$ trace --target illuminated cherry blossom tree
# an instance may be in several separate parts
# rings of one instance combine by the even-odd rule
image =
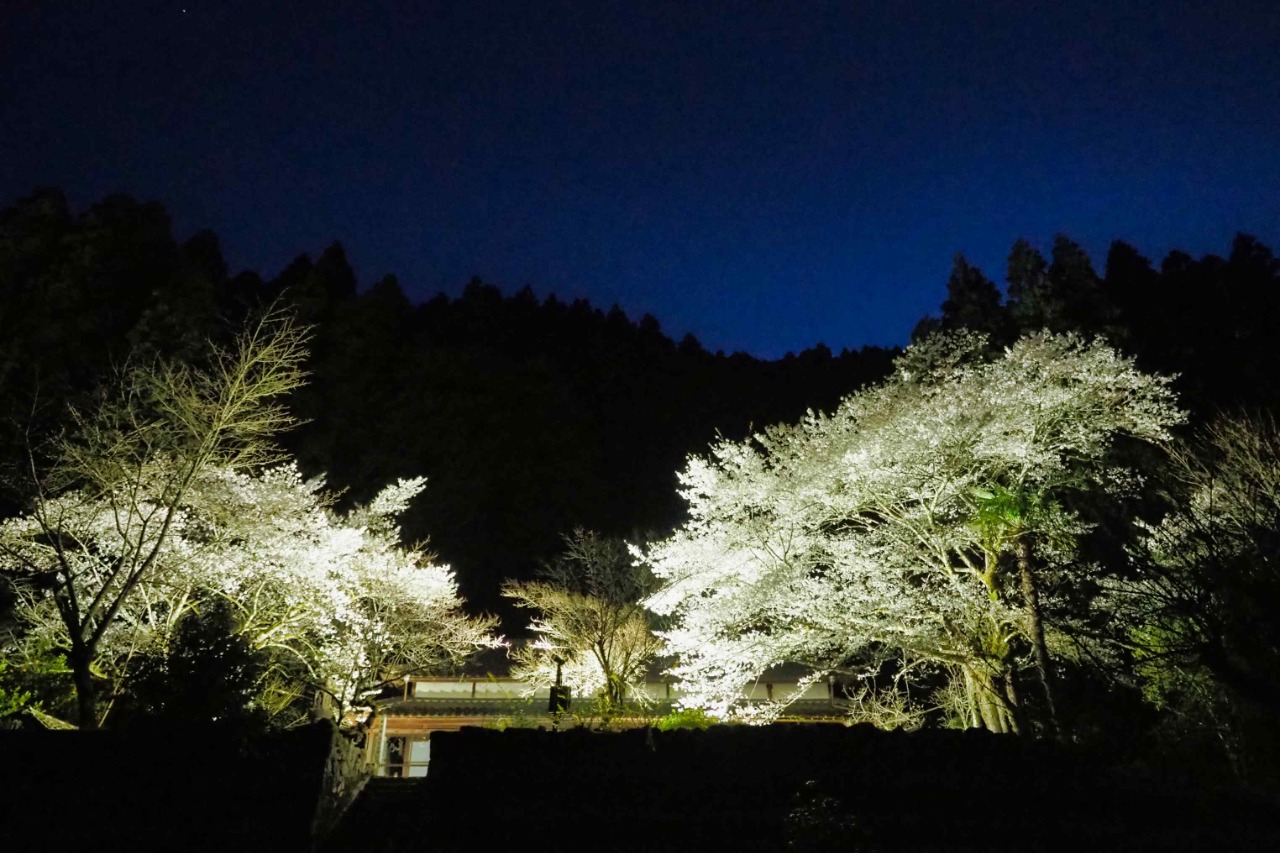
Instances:
[[[89,412],[74,414],[75,427],[54,447],[51,464],[43,470],[32,455],[30,491],[34,494],[29,513],[5,524],[0,540],[0,567],[27,585],[26,601],[33,597],[53,609],[62,625],[65,655],[75,679],[80,726],[95,727],[98,719],[94,672],[102,642],[158,566],[182,518],[190,489],[208,472],[218,468],[251,469],[279,458],[270,440],[294,421],[279,400],[302,383],[308,333],[283,312],[269,311],[240,334],[230,348],[214,351],[206,369],[165,360],[126,364],[114,393]]]
[[[464,612],[453,573],[421,549],[402,547],[396,518],[425,486],[424,478],[403,480],[381,491],[370,504],[343,515],[334,512],[319,480],[305,481],[294,466],[286,465],[252,476],[224,472],[202,492],[204,510],[193,532],[216,531],[191,550],[200,557],[182,562],[184,580],[196,596],[211,592],[231,599],[238,610],[240,629],[254,648],[271,653],[284,671],[301,672],[303,685],[328,692],[342,709],[406,674],[457,663],[478,649],[500,643],[492,634],[494,619],[470,617]]]
[[[60,445],[48,472],[33,471],[35,498],[29,512],[0,523],[0,570],[15,582],[19,627],[7,650],[20,659],[60,652],[73,671],[80,726],[97,727],[112,705],[97,701],[100,686],[123,690],[137,656],[161,650],[184,615],[216,596],[233,603],[239,631],[254,649],[270,657],[273,691],[287,695],[323,689],[343,707],[410,669],[429,668],[498,641],[489,633],[494,621],[466,617],[451,571],[418,549],[401,547],[396,517],[423,487],[423,479],[402,481],[379,494],[369,505],[342,516],[334,512],[320,480],[308,481],[269,442],[293,421],[277,400],[301,383],[306,337],[284,314],[269,313],[203,370],[162,361],[126,370],[118,395],[83,417]]]
[[[151,573],[120,606],[100,639],[96,674],[125,689],[133,660],[140,654],[154,654],[165,646],[182,616],[217,598],[231,603],[238,634],[269,663],[261,701],[268,711],[293,712],[289,698],[319,690],[331,695],[340,711],[407,673],[455,663],[478,649],[501,642],[490,633],[495,620],[465,615],[451,569],[433,562],[422,550],[401,547],[395,518],[424,486],[423,479],[404,480],[384,490],[367,506],[342,515],[334,512],[319,480],[306,481],[291,463],[251,475],[225,468],[208,471],[188,489],[182,510],[156,556]],[[66,628],[52,596],[30,592],[19,611],[28,628],[23,640],[47,648],[67,647]],[[89,552],[113,543],[114,530],[101,525],[108,514],[92,501],[76,501],[80,514],[62,514],[63,529]],[[27,565],[57,560],[40,542],[40,527],[27,517],[0,525],[0,540],[25,544]],[[94,594],[93,577],[81,578],[81,594]]]
[[[672,537],[648,549],[643,556],[664,585],[647,603],[674,623],[663,635],[680,662],[673,672],[684,681],[688,702],[719,714],[775,716],[788,700],[752,712],[741,703],[741,688],[771,665],[789,661],[809,664],[818,679],[832,672],[872,674],[889,661],[900,672],[922,664],[947,672],[963,701],[966,723],[1002,732],[1016,730],[1020,719],[1016,674],[1027,663],[1046,665],[1048,652],[1041,612],[1044,577],[1070,571],[1083,523],[1057,499],[1072,489],[1122,494],[1137,486],[1137,474],[1113,462],[1112,446],[1120,436],[1161,444],[1180,417],[1166,379],[1145,374],[1104,343],[1046,334],[1025,338],[993,358],[979,335],[937,335],[907,350],[888,383],[848,396],[831,415],[811,413],[797,425],[776,426],[740,442],[722,441],[705,457],[693,457],[680,477],[689,519]]]
[[[516,664],[514,673],[535,688],[555,684],[558,678],[578,695],[599,696],[607,712],[619,708],[631,689],[643,683],[648,667],[663,645],[651,628],[651,617],[640,602],[653,587],[653,579],[646,567],[638,565],[623,542],[588,531],[578,530],[566,537],[566,551],[545,569],[541,580],[505,584],[502,594],[537,614],[530,626],[537,640],[511,653]]]

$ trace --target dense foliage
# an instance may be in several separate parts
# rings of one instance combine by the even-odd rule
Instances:
[[[1202,428],[1172,455],[1169,475],[1171,511],[1157,523],[1143,525],[1143,534],[1129,549],[1130,572],[1111,580],[1095,604],[1104,622],[1116,628],[1100,651],[1115,669],[1134,674],[1148,701],[1163,711],[1172,734],[1184,741],[1203,741],[1206,736],[1225,745],[1231,762],[1253,774],[1276,772],[1280,743],[1273,734],[1280,709],[1280,494],[1280,430],[1272,416],[1254,414],[1222,418]]]
[[[512,612],[499,594],[505,578],[533,579],[540,565],[559,551],[561,535],[579,525],[611,535],[669,527],[680,516],[674,475],[687,452],[755,426],[796,418],[809,406],[828,407],[850,390],[885,375],[893,353],[874,347],[834,353],[822,345],[777,362],[706,351],[692,335],[673,342],[652,317],[630,319],[617,307],[605,312],[582,300],[538,299],[529,288],[505,297],[496,287],[474,280],[457,296],[411,305],[393,275],[360,289],[338,243],[313,258],[303,255],[272,279],[228,271],[215,236],[205,231],[178,245],[163,207],[114,196],[76,215],[59,192],[45,190],[0,211],[0,404],[10,417],[0,425],[0,462],[14,466],[29,434],[58,429],[68,403],[92,394],[110,368],[136,349],[200,360],[207,338],[224,339],[250,309],[282,297],[314,331],[307,386],[292,395],[288,408],[304,423],[281,438],[308,477],[322,473],[348,504],[371,500],[380,484],[427,473],[433,486],[409,507],[402,520],[409,541],[431,538],[433,548],[460,570],[461,589],[475,609]],[[10,511],[26,498],[7,493]]]
[[[278,400],[301,382],[306,336],[286,317],[272,311],[211,357],[211,366],[202,370],[170,358],[126,366],[120,386],[89,411],[75,414],[73,427],[56,441],[47,467],[31,458],[30,508],[0,523],[0,569],[15,592],[14,625],[2,640],[5,654],[37,666],[53,657],[66,660],[74,679],[79,725],[99,726],[120,695],[130,692],[136,669],[170,657],[190,623],[186,617],[224,601],[234,605],[233,632],[261,659],[262,675],[254,680],[258,703],[271,715],[297,715],[317,689],[331,696],[340,710],[405,672],[437,665],[494,643],[489,622],[464,615],[451,572],[415,550],[402,548],[395,519],[424,487],[423,479],[403,481],[378,493],[370,505],[335,514],[318,480],[306,481],[292,464],[282,464],[270,441],[292,421]],[[101,688],[108,688],[108,702],[97,700]]]
[[[904,557],[859,577],[909,591],[860,616],[833,593],[813,628],[833,636],[884,627],[872,642],[813,652],[811,662],[871,677],[851,705],[915,723],[943,718],[924,697],[938,696],[961,724],[1051,731],[1056,701],[1065,736],[1140,747],[1151,737],[1193,738],[1236,758],[1249,752],[1276,712],[1273,537],[1274,416],[1280,405],[1280,263],[1259,240],[1240,234],[1221,258],[1173,252],[1154,265],[1125,243],[1113,243],[1100,271],[1078,245],[1059,235],[1045,256],[1026,239],[1014,243],[1001,286],[958,255],[939,316],[920,321],[913,348],[893,370],[894,350],[810,350],[774,362],[707,351],[691,336],[672,341],[654,320],[472,282],[457,295],[411,305],[392,275],[360,287],[338,244],[295,261],[272,279],[227,270],[214,235],[204,232],[178,245],[163,207],[116,196],[74,213],[57,191],[41,191],[0,211],[0,453],[6,530],[16,534],[42,500],[89,514],[108,492],[63,480],[40,492],[30,474],[66,465],[69,437],[105,402],[132,368],[163,363],[182,367],[169,378],[212,375],[247,317],[274,301],[314,330],[307,366],[310,377],[280,400],[298,425],[279,436],[294,467],[207,468],[186,503],[233,547],[239,528],[258,514],[262,525],[242,534],[267,539],[300,520],[319,532],[307,546],[342,570],[305,588],[367,601],[350,585],[357,554],[379,554],[379,579],[429,576],[451,603],[450,574],[407,543],[426,540],[452,565],[473,612],[497,609],[517,632],[524,621],[501,586],[532,581],[576,526],[612,539],[648,529],[696,540],[677,493],[677,470],[713,480],[735,466],[770,485],[741,502],[742,516],[772,546],[771,516],[802,519],[786,545],[808,561],[796,580],[818,588],[852,576],[851,550],[826,553],[814,543],[855,541]],[[263,653],[242,597],[221,581],[176,607],[165,602],[167,640],[136,658],[159,671],[182,659],[181,614],[205,614]],[[71,671],[88,665],[57,654],[64,637],[5,660],[0,693],[7,708],[38,700],[37,681],[71,687]],[[349,697],[375,686],[316,669],[334,638],[300,632],[279,657],[255,658],[243,670],[348,686],[334,692]],[[1014,440],[1042,403],[1079,428],[1052,445],[1024,444],[1021,468],[974,438]],[[802,622],[799,608],[744,598],[743,634],[777,643]],[[0,582],[0,629],[23,633],[15,617],[35,601],[55,602],[56,572],[45,587]],[[911,554],[905,537],[924,494],[938,501]],[[938,350],[936,332],[964,333],[985,335],[987,347]],[[1105,381],[1083,394],[1085,374],[1129,381],[1130,396],[1106,403]],[[844,441],[868,452],[854,466],[800,464],[834,455]],[[930,480],[930,460],[965,461],[955,482]],[[441,655],[422,649],[394,652],[386,671]],[[114,652],[94,662],[93,681],[112,691]],[[919,684],[907,705],[880,703],[893,686]],[[377,510],[382,485],[400,482],[395,512]],[[135,481],[158,484],[174,472],[159,459]],[[1167,392],[1187,411],[1189,428],[1175,426]],[[397,588],[384,600],[416,602],[417,591]],[[872,477],[830,486],[854,469],[877,473]],[[226,620],[215,613],[219,598],[236,603]],[[58,614],[48,636],[77,625]],[[246,511],[255,500],[277,508],[260,514]],[[748,670],[770,656],[751,649]],[[697,561],[663,569],[676,577]]]
[[[690,519],[674,536],[648,550],[646,559],[666,585],[649,602],[676,620],[666,636],[693,704],[721,713],[777,714],[785,704],[744,706],[741,688],[773,665],[804,661],[822,678],[833,671],[876,675],[888,661],[902,674],[923,662],[945,670],[963,701],[964,720],[1000,732],[1017,729],[1023,712],[1018,673],[1025,659],[1034,660],[1051,710],[1042,598],[1079,584],[1077,540],[1087,525],[1063,503],[1069,492],[1122,495],[1138,486],[1137,474],[1114,459],[1113,447],[1122,436],[1162,444],[1180,419],[1165,380],[1146,375],[1105,345],[1045,334],[1021,339],[997,358],[984,358],[984,339],[962,334],[935,336],[908,350],[890,382],[845,398],[831,415],[811,414],[798,425],[773,427],[742,442],[721,442],[707,458],[694,457],[681,477]]]
[[[116,383],[92,407],[71,410],[71,428],[52,439],[44,461],[30,445],[25,449],[29,475],[22,482],[30,496],[27,511],[0,524],[0,566],[19,593],[19,616],[43,611],[59,635],[45,646],[63,652],[75,679],[79,724],[92,727],[99,722],[94,672],[103,648],[170,558],[168,553],[181,532],[188,503],[210,472],[252,470],[277,458],[271,439],[294,421],[281,405],[281,398],[301,383],[306,336],[286,315],[270,312],[248,326],[227,349],[213,351],[208,367],[196,368],[172,358],[127,363]],[[20,634],[29,637],[46,633],[28,624]]]
[[[566,548],[535,580],[505,584],[504,595],[514,600],[519,607],[533,611],[530,630],[536,639],[511,653],[515,664],[513,674],[532,686],[567,685],[576,696],[597,696],[606,712],[619,708],[643,681],[663,645],[652,629],[652,618],[641,603],[654,586],[654,579],[645,567],[636,565],[625,542],[578,529],[566,537]]]

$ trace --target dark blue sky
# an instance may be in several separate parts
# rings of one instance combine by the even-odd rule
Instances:
[[[832,347],[904,342],[915,320],[941,303],[952,254],[961,250],[999,281],[1011,241],[1023,235],[1045,248],[1059,230],[1083,243],[1100,267],[1110,239],[1125,238],[1157,262],[1170,248],[1223,253],[1238,230],[1280,249],[1280,15],[1275,0],[1056,2],[625,2],[284,2],[29,0],[0,15],[0,201],[7,203],[38,185],[62,186],[78,208],[118,190],[167,205],[180,238],[208,226],[220,234],[230,265],[274,275],[291,257],[341,239],[363,284],[394,271],[413,298],[458,291],[473,273],[512,292],[522,286],[654,314],[674,338],[692,330],[708,347],[773,357],[823,341]]]

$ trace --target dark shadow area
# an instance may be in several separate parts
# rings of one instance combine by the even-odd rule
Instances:
[[[317,725],[274,736],[246,739],[228,732],[191,726],[158,727],[126,734],[115,732],[0,732],[0,846],[8,850],[228,851],[270,850],[279,853],[308,850],[329,748],[331,726]]]
[[[356,832],[334,837],[334,849],[425,850],[618,850],[623,851],[782,850],[1272,850],[1280,846],[1280,798],[1251,789],[1199,787],[1112,768],[1052,744],[969,731],[884,732],[867,727],[785,725],[766,727],[716,727],[703,731],[597,733],[470,729],[434,735],[430,776],[424,784],[392,786],[380,817],[366,808]]]

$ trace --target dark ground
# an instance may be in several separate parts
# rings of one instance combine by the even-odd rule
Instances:
[[[1186,850],[1280,850],[1280,797],[1255,789],[1198,787],[1106,766],[1050,744],[969,732],[886,733],[865,727],[775,726],[762,728],[720,727],[705,731],[607,733],[468,730],[433,735],[431,776],[426,780],[381,780],[367,789],[324,849],[372,851],[554,850],[675,851],[857,850],[861,851]]]

